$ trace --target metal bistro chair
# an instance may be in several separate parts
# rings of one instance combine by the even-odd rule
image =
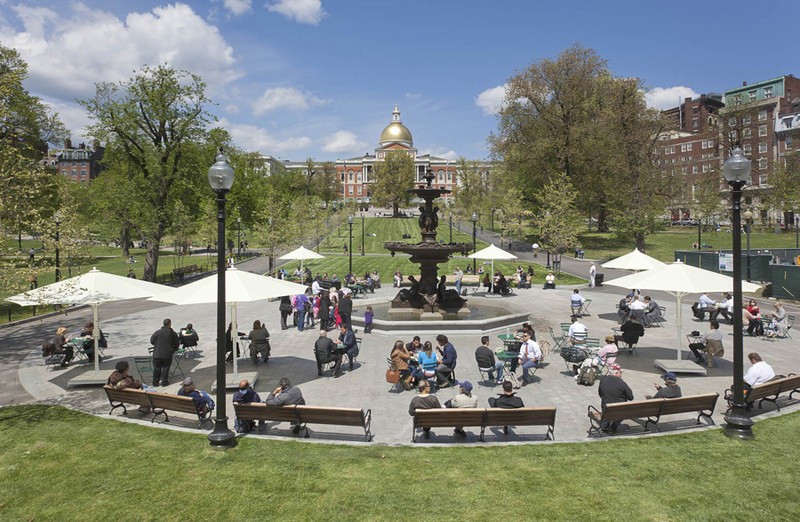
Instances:
[[[172,363],[170,366],[170,378],[174,378],[177,372],[180,372],[181,376],[185,378],[185,375],[180,365],[181,360],[182,360],[186,353],[185,349],[181,347],[173,353],[173,358]],[[147,349],[151,356],[149,360],[152,361],[152,354],[154,347],[151,346]],[[152,372],[152,362],[151,363],[151,374]]]
[[[150,357],[134,357],[134,364],[142,382],[148,383],[152,382],[153,373],[152,358]],[[146,374],[149,374],[149,378],[145,377]]]
[[[553,340],[554,344],[553,351],[557,352],[560,351],[566,341],[566,337],[563,333],[558,337],[552,327],[548,327],[550,335]]]

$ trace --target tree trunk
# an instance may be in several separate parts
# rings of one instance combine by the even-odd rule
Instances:
[[[645,251],[645,236],[644,232],[638,231],[640,232],[636,232],[635,237],[636,248],[641,252],[644,253]]]
[[[609,231],[607,221],[608,213],[605,208],[598,209],[597,218],[598,222],[597,223],[597,232],[601,232],[605,233]]]
[[[155,282],[156,280],[159,251],[160,237],[158,240],[152,239],[147,242],[147,247],[146,251],[143,278],[146,281]]]
[[[399,204],[395,202],[392,206],[393,210],[393,217],[397,218],[398,216],[399,218]]]
[[[124,258],[130,258],[130,247],[129,249],[130,241],[130,229],[127,225],[123,225],[120,235],[120,239],[122,243],[122,254]]]

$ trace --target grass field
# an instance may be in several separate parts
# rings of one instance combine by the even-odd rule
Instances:
[[[0,518],[7,520],[91,520],[124,518],[128,520],[396,520],[400,519],[453,520],[799,520],[800,509],[795,490],[800,455],[796,450],[796,434],[800,427],[800,414],[796,413],[756,423],[756,440],[745,442],[729,439],[716,430],[662,437],[617,439],[593,443],[418,448],[377,446],[357,447],[244,438],[237,447],[223,452],[211,450],[204,433],[174,432],[107,420],[53,406],[34,405],[0,408],[0,435],[4,448],[0,456]]]

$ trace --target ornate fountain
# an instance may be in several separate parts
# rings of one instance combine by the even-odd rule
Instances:
[[[441,320],[450,315],[464,316],[470,313],[463,298],[454,289],[446,290],[446,276],[438,277],[438,264],[447,262],[453,253],[468,254],[471,248],[467,243],[440,244],[436,239],[439,207],[433,207],[433,201],[445,194],[450,194],[450,190],[432,188],[432,182],[435,176],[430,168],[424,175],[427,184],[407,191],[424,200],[425,204],[420,207],[419,225],[422,239],[419,243],[413,244],[401,242],[385,242],[384,247],[393,253],[400,252],[409,254],[412,262],[420,265],[420,275],[418,280],[412,275],[407,278],[412,282],[409,289],[401,289],[395,298],[390,302],[389,317],[396,320],[420,319],[425,320]]]

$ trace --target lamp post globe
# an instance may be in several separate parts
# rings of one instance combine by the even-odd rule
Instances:
[[[471,217],[473,224],[473,253],[477,252],[476,251],[476,231],[478,216],[474,211]],[[476,259],[473,259],[473,273],[476,274],[477,272]]]
[[[733,399],[731,408],[724,418],[726,425],[724,429],[726,436],[743,439],[753,439],[752,427],[753,421],[747,416],[744,395],[743,345],[742,314],[740,309],[742,301],[741,238],[741,199],[743,186],[750,180],[751,168],[751,162],[744,155],[741,148],[737,145],[723,165],[723,174],[726,180],[731,187],[732,201],[733,275],[733,298],[737,312],[733,314]]]
[[[228,418],[226,414],[226,384],[225,341],[226,337],[225,314],[226,295],[225,284],[225,211],[226,196],[232,186],[234,178],[234,172],[220,148],[215,162],[209,169],[208,174],[209,184],[217,196],[218,213],[217,217],[218,225],[217,294],[217,349],[216,372],[216,413],[214,430],[207,436],[212,446],[223,448],[234,446],[236,442],[235,433],[228,428]]]

